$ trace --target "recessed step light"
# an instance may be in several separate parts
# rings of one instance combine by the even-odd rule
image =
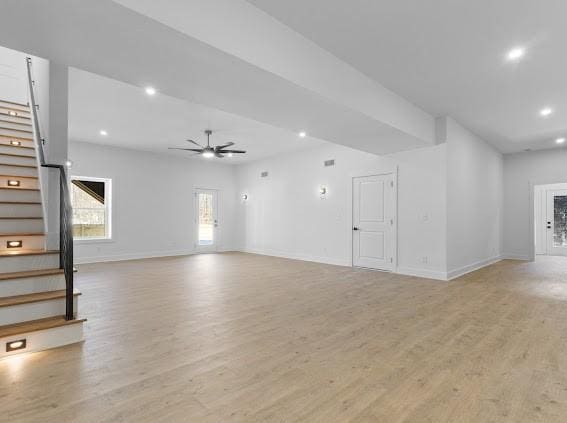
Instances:
[[[19,340],[11,341],[6,343],[6,352],[10,352],[18,350],[25,349],[27,344],[26,339],[21,339]]]
[[[10,143],[12,146],[21,146],[22,142],[21,144],[21,141],[11,140]]]
[[[7,247],[8,249],[15,248],[22,248],[23,244],[23,241],[19,240],[8,240],[7,243]]]
[[[9,111],[9,115],[12,116],[18,116],[18,113],[14,111]]]
[[[20,185],[20,181],[18,180],[8,180],[7,183],[8,186],[13,187],[19,187]]]

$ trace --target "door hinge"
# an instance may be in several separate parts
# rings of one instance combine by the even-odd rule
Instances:
[[[390,185],[393,189],[394,185],[394,182],[392,181],[390,181]]]
[[[391,263],[393,263],[393,257],[391,257],[390,260]]]

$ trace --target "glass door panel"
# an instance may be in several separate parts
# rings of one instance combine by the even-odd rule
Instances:
[[[218,226],[217,213],[217,192],[213,190],[197,190],[195,195],[196,201],[196,233],[197,237],[196,242],[196,246],[198,250],[214,250],[217,243],[217,230]]]
[[[567,255],[567,190],[549,190],[547,193],[547,220],[546,224],[547,236],[547,253],[553,255]]]

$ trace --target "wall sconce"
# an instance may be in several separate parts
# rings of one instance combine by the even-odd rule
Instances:
[[[326,199],[326,197],[328,190],[326,186],[320,186],[319,189],[319,194],[321,199]]]
[[[248,199],[248,194],[243,194],[241,198],[242,198],[242,201],[247,201]]]
[[[7,183],[8,186],[11,187],[19,187],[20,185],[20,181],[18,180],[8,180]]]
[[[18,350],[25,349],[27,344],[26,339],[22,339],[20,340],[12,341],[6,343],[6,352],[10,352]]]

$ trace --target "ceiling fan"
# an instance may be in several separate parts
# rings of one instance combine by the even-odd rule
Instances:
[[[212,130],[205,130],[204,132],[207,137],[207,143],[206,147],[201,146],[200,144],[195,141],[190,139],[186,140],[187,141],[199,147],[200,148],[168,148],[171,149],[189,151],[191,151],[201,155],[206,158],[210,158],[215,157],[222,158],[226,156],[230,157],[234,154],[242,154],[247,152],[243,150],[238,150],[226,149],[234,144],[233,142],[229,142],[224,144],[212,147],[210,144],[210,137],[212,134]]]

